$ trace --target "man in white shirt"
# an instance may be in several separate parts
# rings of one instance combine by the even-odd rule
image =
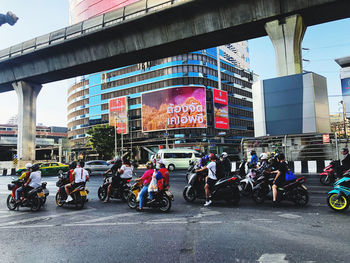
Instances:
[[[88,171],[83,168],[85,164],[83,161],[80,161],[78,166],[74,169],[73,173],[74,179],[74,183],[65,185],[65,189],[67,196],[66,202],[69,202],[73,200],[73,199],[69,192],[69,188],[75,189],[76,188],[82,185],[85,185],[86,181],[90,180],[89,179],[89,175]]]
[[[216,159],[215,155],[211,153],[209,156],[210,163],[202,168],[198,170],[196,170],[196,172],[200,172],[206,170],[208,170],[208,175],[206,178],[206,183],[204,189],[205,189],[206,201],[204,205],[205,206],[209,206],[212,202],[212,200],[210,200],[210,192],[215,184],[217,180],[216,173]]]
[[[18,197],[22,196],[21,195],[21,193],[23,190],[25,194],[23,195],[27,196],[26,195],[29,191],[33,189],[41,186],[41,171],[39,171],[39,165],[37,164],[33,164],[35,165],[31,166],[30,171],[31,172],[27,180],[24,184],[22,190],[18,193]],[[26,202],[27,198],[24,198],[22,203]],[[18,204],[20,201],[21,200],[17,200]]]

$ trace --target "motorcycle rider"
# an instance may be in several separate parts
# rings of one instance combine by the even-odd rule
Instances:
[[[341,159],[341,165],[336,168],[336,173],[337,177],[343,176],[341,175],[346,171],[350,169],[350,159],[349,152],[348,148],[342,148],[341,152],[344,157],[342,161]]]
[[[152,179],[152,178],[154,171],[154,167],[152,162],[150,161],[149,160],[146,164],[147,172],[146,170],[142,177],[136,179],[136,181],[138,181],[142,180],[143,184],[143,187],[139,193],[139,206],[137,209],[137,211],[143,211],[143,206],[144,198],[146,195],[148,191],[148,187]]]
[[[200,167],[203,167],[207,165],[208,161],[209,158],[207,157],[209,156],[204,153],[202,153],[201,156],[200,163]]]
[[[288,167],[285,161],[285,156],[283,153],[279,153],[278,156],[276,153],[275,157],[279,162],[279,168],[278,166],[277,174],[273,182],[272,188],[273,194],[273,205],[275,208],[277,204],[276,199],[277,201],[277,192],[278,187],[283,187],[285,183],[285,175],[288,170]]]
[[[257,173],[260,174],[265,171],[265,170],[269,168],[270,164],[269,166],[268,160],[269,158],[267,153],[261,153],[259,157],[260,161],[260,164],[257,170]]]
[[[89,179],[89,175],[88,171],[84,169],[85,164],[84,161],[80,161],[78,166],[74,169],[73,173],[74,179],[74,183],[69,184],[65,185],[65,189],[67,196],[66,202],[69,202],[73,200],[72,196],[70,194],[69,190],[70,188],[74,189],[82,185],[85,185],[86,181],[90,180]]]
[[[25,195],[31,190],[33,189],[41,186],[41,171],[39,171],[39,165],[37,164],[35,164],[30,167],[31,172],[29,176],[29,177],[25,183],[24,183],[22,191],[23,191]],[[22,203],[26,202],[27,198],[24,198]],[[21,192],[19,192],[18,195],[19,198],[21,196]]]
[[[155,175],[152,176],[157,179],[158,183],[158,191],[160,191],[164,189],[168,189],[169,187],[169,172],[164,163],[162,160],[159,160],[158,163],[160,169],[159,170]],[[149,197],[150,203],[154,202],[155,201],[154,196],[153,197],[154,192],[149,192]]]
[[[119,187],[120,179],[119,170],[122,166],[122,162],[120,157],[118,156],[116,156],[114,160],[114,163],[112,167],[106,171],[103,175],[106,175],[111,172],[112,174],[112,183],[108,185],[107,192],[107,198],[105,201],[106,203],[109,202],[112,188]]]
[[[208,170],[208,175],[206,178],[206,183],[204,189],[205,189],[206,201],[204,205],[205,206],[209,206],[212,202],[212,200],[210,200],[210,192],[215,184],[217,180],[216,173],[216,158],[214,154],[212,152],[209,156],[210,163],[204,167],[200,169],[196,170],[196,172],[202,172],[200,171]]]
[[[17,179],[21,180],[26,181],[26,180],[29,176],[31,172],[32,163],[28,163],[24,166],[26,167],[26,171],[24,171],[20,177]],[[23,191],[24,187],[22,186],[17,189],[15,195],[17,203],[18,202],[20,198],[21,194]]]
[[[224,151],[221,155],[220,160],[222,163],[222,164],[224,171],[224,175],[227,176],[230,174],[232,166],[230,160],[228,158],[228,154],[225,152]]]
[[[251,160],[249,164],[249,165],[251,168],[255,168],[258,162],[258,158],[255,150],[253,150],[250,152],[251,156]]]

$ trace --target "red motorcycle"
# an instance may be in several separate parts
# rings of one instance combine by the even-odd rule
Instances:
[[[337,179],[336,174],[335,176],[336,167],[340,166],[340,162],[338,161],[332,161],[329,165],[325,167],[323,171],[320,175],[320,182],[324,185],[332,185]],[[343,174],[347,172],[348,171],[344,171]]]

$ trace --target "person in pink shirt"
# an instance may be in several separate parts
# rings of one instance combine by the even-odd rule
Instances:
[[[135,179],[138,180],[142,180],[143,184],[143,188],[141,190],[139,194],[139,200],[140,198],[139,206],[137,209],[137,211],[141,211],[143,210],[143,206],[144,196],[145,198],[148,192],[148,187],[152,179],[152,176],[154,172],[154,168],[153,163],[149,161],[146,165],[147,169],[147,170],[143,175],[141,178]]]

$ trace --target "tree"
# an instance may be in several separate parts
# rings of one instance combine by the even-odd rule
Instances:
[[[105,160],[112,159],[114,155],[114,138],[115,140],[114,132],[114,128],[105,124],[103,125],[97,125],[93,127],[89,130],[87,134],[90,135],[88,145],[99,154],[101,158]]]

